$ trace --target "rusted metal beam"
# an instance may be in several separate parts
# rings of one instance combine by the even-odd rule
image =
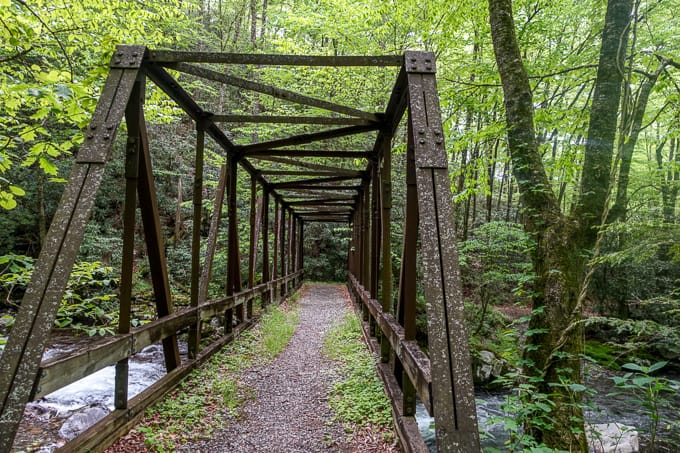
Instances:
[[[262,202],[262,223],[261,227],[262,233],[262,282],[265,283],[270,284],[271,279],[270,266],[269,243],[269,190],[263,187]],[[270,290],[266,297],[262,299],[263,308],[266,304],[273,302],[272,298],[273,296]]]
[[[366,119],[351,117],[308,116],[286,116],[264,115],[247,115],[223,114],[213,116],[211,120],[217,123],[223,122],[243,124],[244,123],[260,123],[275,124],[279,123],[288,124],[309,124],[332,125],[357,125],[364,126],[373,123]]]
[[[143,112],[140,111],[139,125],[140,157],[138,189],[138,198],[147,250],[147,254],[158,318],[170,315],[173,311],[172,297],[168,274],[164,243],[151,163],[150,149]],[[163,339],[164,358],[167,372],[177,368],[181,363],[176,335]]]
[[[302,185],[312,185],[329,183],[333,182],[337,182],[348,181],[358,179],[358,177],[354,176],[333,176],[329,177],[297,180],[274,183],[271,183],[271,187],[275,189],[293,188]]]
[[[212,272],[212,268],[219,230],[220,220],[222,216],[222,209],[226,187],[227,177],[227,167],[225,163],[221,167],[217,186],[214,197],[213,214],[210,225],[207,241],[205,255],[200,280],[198,300],[200,304],[206,301],[208,297],[208,290]]]
[[[298,184],[287,188],[300,190],[311,189],[309,190],[340,191],[354,191],[361,190],[361,186],[357,185],[333,185],[311,184]]]
[[[89,160],[108,160],[116,133],[139,71],[138,66],[127,69],[111,69],[87,133],[93,136],[81,149],[90,146],[97,148],[92,155],[83,161],[76,161],[47,235],[45,244],[36,263],[34,271],[0,361],[0,437],[7,446],[1,449],[2,453],[9,451],[23,413],[24,407],[32,392],[43,351],[54,321],[69,275],[78,252],[87,221],[95,201],[95,196],[102,180],[104,169],[103,164],[93,164]]]
[[[256,65],[295,66],[321,66],[342,67],[373,66],[382,67],[399,66],[403,65],[404,59],[403,55],[348,56],[304,55],[258,54],[225,53],[221,52],[203,52],[160,50],[152,50],[149,55],[149,60],[160,63],[188,62],[201,63],[246,64]]]
[[[447,156],[443,141],[443,135],[434,67],[434,54],[427,52],[408,52],[405,54],[409,100],[409,142],[413,144],[422,247],[423,279],[428,318],[429,344],[432,360],[433,391],[434,411],[438,449],[442,452],[481,452],[469,354],[453,218],[453,214]]]
[[[333,172],[339,174],[346,174],[351,175],[358,171],[361,172],[361,170],[355,170],[320,164],[312,162],[307,162],[296,159],[288,159],[283,157],[267,156],[257,156],[257,160],[278,163],[315,170]]]
[[[298,157],[323,157],[334,158],[357,159],[370,159],[374,156],[371,152],[353,151],[318,150],[306,150],[272,149],[266,149],[262,150],[243,151],[243,155],[246,157],[251,157],[264,160],[267,157],[281,156]]]
[[[334,171],[329,171],[313,170],[263,170],[259,172],[264,176],[347,176],[357,178],[363,177],[364,172],[349,170],[340,172]]]
[[[140,115],[145,89],[145,80],[141,76],[136,82],[126,108],[125,114],[128,137],[126,147],[125,177],[126,181],[123,221],[123,243],[119,297],[119,311],[118,334],[124,334],[129,333],[131,328],[131,317],[132,295],[134,259],[136,209],[140,151],[139,131]],[[114,407],[117,409],[126,409],[128,399],[128,361],[126,357],[115,364]]]
[[[203,170],[204,162],[205,130],[202,123],[197,123],[197,132],[193,192],[192,200],[193,208],[192,231],[191,287],[190,288],[190,306],[195,307],[199,306],[200,280],[201,272],[200,251],[202,216],[203,201],[202,197],[203,191]],[[201,324],[198,320],[189,330],[188,352],[190,360],[196,358],[200,349]]]
[[[306,96],[292,91],[271,86],[258,82],[251,81],[190,64],[184,63],[176,63],[168,66],[172,69],[201,78],[257,92],[287,101],[310,106],[342,114],[365,119],[371,121],[376,122],[380,121],[378,115],[371,113]]]
[[[355,206],[355,203],[353,203],[351,198],[343,197],[337,198],[326,198],[308,199],[293,201],[287,201],[287,205],[291,206],[322,205],[345,206]]]
[[[239,146],[238,150],[246,155],[252,155],[252,152],[268,150],[289,146],[296,146],[315,142],[325,140],[370,132],[379,129],[380,124],[373,124],[365,126],[351,126],[326,130],[318,132],[297,135],[281,139],[247,145]]]

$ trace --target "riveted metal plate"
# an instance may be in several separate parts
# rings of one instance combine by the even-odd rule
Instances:
[[[416,162],[416,168],[448,168],[448,163],[447,154],[444,145],[443,131],[430,128],[414,129],[414,139]]]
[[[405,51],[405,68],[407,73],[435,73],[436,71],[434,52],[414,51]]]
[[[99,125],[92,122],[85,131],[85,140],[79,149],[76,161],[78,163],[94,163],[101,164],[106,163],[109,151],[113,143],[118,128],[118,124]]]
[[[120,45],[116,50],[112,56],[109,67],[112,68],[119,68],[123,69],[130,68],[140,68],[146,51],[146,46],[126,46]]]

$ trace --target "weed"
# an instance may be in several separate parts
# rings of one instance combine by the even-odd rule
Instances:
[[[374,360],[361,340],[361,331],[360,322],[356,314],[348,313],[343,320],[324,337],[325,346],[324,351],[328,357],[343,364],[340,373],[344,378],[333,386],[329,403],[335,414],[336,420],[345,423],[351,423],[363,426],[370,424],[377,425],[381,427],[389,427],[392,423],[392,416],[389,402],[384,392],[382,384],[375,372]]]
[[[222,424],[224,414],[236,416],[238,407],[247,399],[253,396],[252,389],[239,387],[237,375],[256,364],[262,364],[272,360],[282,351],[294,333],[298,320],[297,313],[289,306],[272,307],[264,314],[258,328],[243,333],[231,344],[218,353],[200,369],[193,371],[183,383],[162,401],[146,411],[146,417],[134,430],[144,435],[145,446],[151,451],[162,453],[173,451],[175,446],[209,435]]]

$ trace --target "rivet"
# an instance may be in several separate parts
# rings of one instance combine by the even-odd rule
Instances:
[[[435,136],[439,136],[440,134],[440,132],[439,131],[435,131],[434,134]]]
[[[440,140],[436,141],[437,146],[438,145],[441,145],[443,142]]]
[[[411,57],[413,58],[409,59],[412,61],[410,62],[416,62],[416,58]]]
[[[427,58],[429,59],[425,59],[426,64],[427,63],[430,63],[431,61],[431,59]]]
[[[112,131],[113,127],[112,125],[108,125],[107,124],[106,129],[110,131],[111,129]]]
[[[138,52],[137,54],[136,52],[132,54],[132,57],[137,57],[138,56]]]
[[[117,56],[122,57],[123,55],[123,53],[122,52],[118,52],[117,55]]]
[[[103,137],[105,141],[106,140],[107,140],[111,137],[108,135],[106,135]]]
[[[116,64],[120,64],[121,63],[121,59],[116,59],[115,62]]]
[[[36,393],[40,393],[42,391],[41,387],[37,387],[36,392]]]
[[[90,128],[92,130],[96,130],[97,126],[95,125],[91,125]]]
[[[412,65],[411,70],[417,70],[417,66],[413,66]]]
[[[43,378],[47,376],[47,372],[46,370],[42,370],[41,373],[41,377],[43,377]]]
[[[423,130],[419,130],[418,133],[420,135],[424,135],[425,131]]]
[[[91,134],[86,137],[89,139],[93,139],[94,137],[95,136]]]
[[[427,70],[431,70],[432,69],[431,66],[427,66],[426,69]]]
[[[419,142],[421,145],[425,144],[425,140],[421,140],[423,139],[419,140]]]

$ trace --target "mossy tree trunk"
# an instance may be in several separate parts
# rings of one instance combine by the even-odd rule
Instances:
[[[606,18],[585,156],[580,197],[573,213],[568,215],[561,212],[558,201],[550,185],[541,157],[534,127],[532,94],[516,37],[511,0],[489,0],[490,20],[494,50],[504,93],[508,139],[514,178],[518,184],[525,228],[536,240],[537,245],[533,258],[536,276],[532,318],[524,356],[526,374],[539,392],[550,396],[551,409],[547,416],[549,423],[538,423],[538,418],[528,421],[525,427],[537,440],[551,447],[579,451],[587,451],[579,393],[567,384],[577,384],[581,382],[579,354],[583,352],[582,295],[587,259],[597,240],[597,227],[603,220],[610,189],[610,177],[622,77],[623,57],[625,53],[627,31],[632,5],[632,0],[609,0]]]

